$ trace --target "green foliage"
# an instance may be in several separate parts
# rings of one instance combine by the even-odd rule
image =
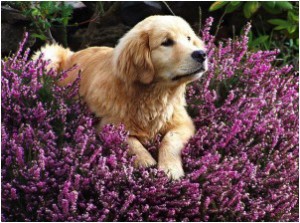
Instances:
[[[249,36],[249,46],[251,49],[260,48],[260,50],[262,45],[263,45],[265,49],[269,49],[270,48],[269,46],[270,36],[268,35],[261,34],[256,38],[255,39],[254,35],[252,31],[250,31]]]
[[[256,1],[251,1],[244,3],[243,8],[244,15],[246,18],[250,18],[259,8],[260,7],[260,3]]]
[[[225,7],[225,13],[230,13],[235,11],[242,7],[243,11],[245,17],[248,18],[252,17],[253,14],[257,12],[258,9],[262,7],[263,8],[269,13],[274,14],[279,14],[283,12],[289,10],[293,10],[293,6],[290,2],[286,1],[216,1],[210,6],[209,10],[212,11],[218,10]]]
[[[253,51],[261,50],[280,49],[279,59],[278,60],[279,64],[293,64],[297,67],[299,63],[299,43],[297,38],[296,40],[286,37],[282,37],[282,40],[278,40],[278,37],[274,36],[274,31],[273,31],[269,34],[264,33],[266,32],[261,32],[257,30],[257,34],[256,35],[251,31],[250,30],[249,37],[249,42],[248,44],[250,49],[255,50]]]
[[[225,11],[225,13],[230,13],[236,10],[240,7],[241,3],[242,2],[236,1],[232,2],[231,2],[226,6]]]
[[[299,21],[299,10],[298,6],[293,6],[290,2],[286,1],[267,1],[263,2],[259,1],[249,1],[245,2],[237,1],[232,2],[226,1],[217,1],[212,4],[208,10],[213,11],[218,10],[225,7],[225,14],[231,13],[237,10],[242,7],[245,18],[250,18],[257,12],[260,7],[264,8],[268,13],[273,14],[279,14],[287,11],[287,19],[271,19],[267,21],[271,24],[276,25],[273,30],[286,30],[290,34],[298,33]]]
[[[256,32],[250,32],[249,37],[249,45],[250,49],[259,50],[268,50],[278,48],[282,51],[281,55],[283,63],[289,63],[298,64],[299,50],[299,2],[279,1],[229,1],[216,1],[209,8],[210,11],[223,10],[224,15],[235,12],[240,11],[246,19],[252,18],[256,13],[256,20],[260,17],[260,28],[254,26]],[[263,17],[267,17],[267,19],[262,19],[261,15],[257,13],[260,10],[264,10],[267,14]],[[268,27],[271,25],[270,29],[266,32],[265,27]]]
[[[223,7],[229,3],[230,2],[222,1],[217,1],[215,2],[211,5],[209,9],[210,11],[214,11],[219,9]]]
[[[268,20],[269,23],[275,25],[277,26],[273,29],[276,30],[285,30],[291,35],[297,34],[299,31],[299,14],[296,14],[296,10],[290,10],[289,12],[288,10],[287,18],[286,20],[282,19],[272,19]]]
[[[51,34],[50,28],[55,24],[61,26],[65,30],[71,18],[73,11],[72,6],[68,5],[63,2],[51,1],[41,1],[39,2],[15,2],[14,5],[23,12],[23,14],[27,16],[32,21],[31,25],[35,28],[36,32],[31,36],[33,36],[42,40],[47,41],[53,42],[53,38]],[[65,40],[63,44],[67,46],[66,38],[65,36]],[[66,36],[66,31],[65,34]]]

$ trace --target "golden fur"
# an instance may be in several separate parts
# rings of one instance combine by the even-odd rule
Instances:
[[[142,21],[129,31],[119,42],[115,48],[103,47],[91,47],[75,53],[58,45],[47,45],[35,54],[35,59],[42,51],[45,59],[50,59],[52,63],[48,66],[59,70],[65,70],[77,63],[78,69],[71,71],[66,79],[59,84],[65,85],[75,80],[78,74],[78,70],[81,70],[80,93],[91,110],[101,119],[100,128],[104,125],[109,123],[118,124],[123,123],[130,134],[128,140],[131,155],[136,155],[136,165],[145,167],[155,165],[156,161],[142,145],[160,132],[164,137],[159,149],[158,168],[163,169],[172,179],[178,179],[184,175],[180,153],[185,144],[194,133],[194,126],[192,121],[185,109],[186,102],[184,97],[186,84],[199,78],[206,69],[206,63],[200,64],[191,57],[191,53],[196,50],[204,50],[204,45],[185,21],[179,17],[171,16],[151,16]],[[165,46],[161,44],[171,39],[174,44]],[[190,73],[196,73],[188,76],[182,76]]]

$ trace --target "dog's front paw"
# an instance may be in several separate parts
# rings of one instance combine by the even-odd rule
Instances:
[[[152,157],[150,153],[146,152],[142,152],[144,153],[136,154],[136,156],[134,162],[135,167],[142,167],[147,168],[145,167],[155,166],[157,164],[156,160]]]
[[[158,166],[159,169],[164,171],[170,179],[175,180],[179,179],[184,176],[184,171],[182,167],[181,162],[176,162],[172,163],[159,163]]]

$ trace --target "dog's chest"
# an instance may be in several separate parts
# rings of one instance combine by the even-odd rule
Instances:
[[[137,114],[135,118],[137,118],[137,123],[135,124],[138,124],[140,129],[147,135],[147,138],[152,138],[157,134],[159,133],[161,129],[165,126],[167,122],[171,121],[173,113],[174,113],[174,105],[165,99],[161,98],[163,99],[158,100],[151,103],[144,103],[140,104],[140,106],[137,111]]]

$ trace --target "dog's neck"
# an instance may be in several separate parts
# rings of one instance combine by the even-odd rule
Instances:
[[[147,85],[142,84],[138,83],[135,83],[128,88],[129,97],[134,100],[144,104],[148,103],[152,104],[153,103],[163,103],[161,102],[167,103],[174,99],[176,96],[179,100],[179,97],[184,99],[184,95],[186,86],[186,84],[174,85],[170,86],[162,83],[155,83]]]

